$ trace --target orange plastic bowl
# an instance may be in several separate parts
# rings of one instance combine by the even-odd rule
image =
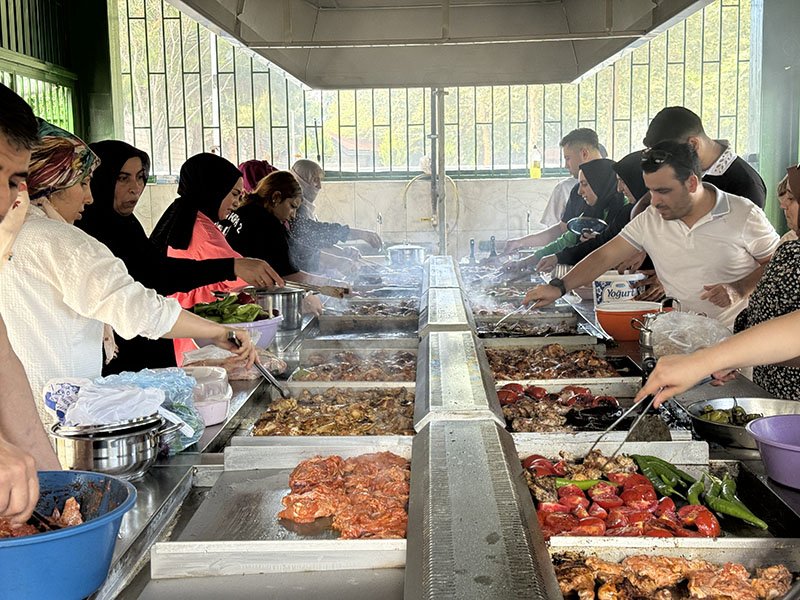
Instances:
[[[645,314],[660,312],[662,308],[661,304],[656,302],[634,301],[624,301],[612,303],[603,303],[596,308],[596,314],[599,325],[616,341],[634,341],[639,339],[639,331],[634,328],[631,323],[633,319],[642,320]]]

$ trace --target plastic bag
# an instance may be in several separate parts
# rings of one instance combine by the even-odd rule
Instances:
[[[205,429],[205,425],[195,406],[193,397],[195,380],[179,368],[155,369],[147,369],[137,372],[126,372],[94,380],[97,385],[116,386],[130,385],[145,388],[157,388],[164,391],[165,399],[159,411],[167,420],[174,423],[178,422],[181,426],[176,435],[171,436],[167,441],[169,455],[176,454],[199,440]]]
[[[144,389],[133,386],[120,386],[116,387],[91,384],[80,387],[75,402],[69,405],[65,411],[63,423],[69,426],[103,425],[131,420],[149,416],[157,412],[165,399],[165,395],[162,390],[155,388]]]
[[[84,378],[68,378],[55,378],[48,381],[45,385],[43,394],[45,407],[55,414],[59,422],[63,423],[66,411],[73,403],[77,401],[78,393],[82,387],[91,384],[91,380]]]
[[[237,356],[233,353],[215,346],[208,346],[183,353],[183,366],[215,366],[222,367],[226,370],[229,380],[253,380],[258,379],[262,376],[255,367],[245,368],[243,364],[233,359]],[[257,348],[259,360],[272,374],[280,374],[286,371],[287,363],[265,349]]]
[[[715,319],[688,312],[671,311],[660,314],[651,322],[653,352],[656,358],[670,354],[687,354],[702,348],[714,345],[732,335],[732,331]]]

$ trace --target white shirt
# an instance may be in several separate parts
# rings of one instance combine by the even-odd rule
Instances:
[[[705,182],[704,187],[716,193],[716,202],[711,211],[690,228],[681,220],[664,220],[652,205],[623,228],[620,235],[638,250],[644,249],[650,256],[667,295],[679,299],[682,309],[706,314],[719,320],[727,326],[731,326],[736,316],[747,304],[746,297],[726,308],[719,307],[708,301],[699,299],[705,285],[734,282],[743,278],[759,266],[758,260],[767,259],[778,247],[779,237],[762,210],[747,199],[726,193]]]
[[[108,322],[119,335],[127,339],[140,335],[154,339],[166,334],[177,321],[181,308],[176,300],[164,298],[131,279],[123,262],[114,256],[106,246],[72,225],[48,219],[39,208],[31,206],[13,247],[12,257],[0,274],[0,310],[6,325],[11,344],[26,370],[37,406],[45,424],[54,420],[44,409],[41,391],[48,379],[56,377],[79,377],[92,378],[101,376],[103,324]]]
[[[560,222],[571,191],[578,182],[576,178],[572,177],[568,177],[557,184],[553,190],[539,222],[547,228]]]

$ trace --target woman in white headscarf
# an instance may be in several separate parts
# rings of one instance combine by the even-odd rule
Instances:
[[[291,225],[292,259],[302,271],[314,272],[319,270],[321,251],[357,260],[360,255],[356,249],[343,249],[336,246],[337,243],[349,240],[360,239],[377,249],[382,246],[382,241],[375,232],[359,229],[336,223],[319,221],[315,214],[315,202],[322,185],[324,174],[322,167],[314,161],[300,158],[291,168],[301,187],[303,200]]]

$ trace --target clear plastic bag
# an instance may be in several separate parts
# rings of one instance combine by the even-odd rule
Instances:
[[[103,425],[123,422],[150,416],[157,412],[165,399],[165,395],[162,390],[155,388],[144,388],[129,385],[119,386],[99,385],[91,383],[80,388],[75,402],[69,405],[65,411],[63,422],[69,426]]]
[[[130,385],[142,388],[158,388],[164,391],[165,399],[159,411],[166,419],[175,422],[180,421],[181,426],[176,435],[170,437],[168,441],[168,449],[170,455],[176,454],[199,440],[205,429],[205,424],[195,406],[194,401],[194,394],[195,380],[179,368],[169,368],[165,369],[147,369],[137,372],[126,372],[97,379],[93,382],[99,385],[121,386]]]
[[[654,356],[658,357],[670,354],[687,354],[702,348],[714,345],[732,335],[731,331],[717,320],[704,316],[687,312],[672,311],[659,314],[650,324]]]

